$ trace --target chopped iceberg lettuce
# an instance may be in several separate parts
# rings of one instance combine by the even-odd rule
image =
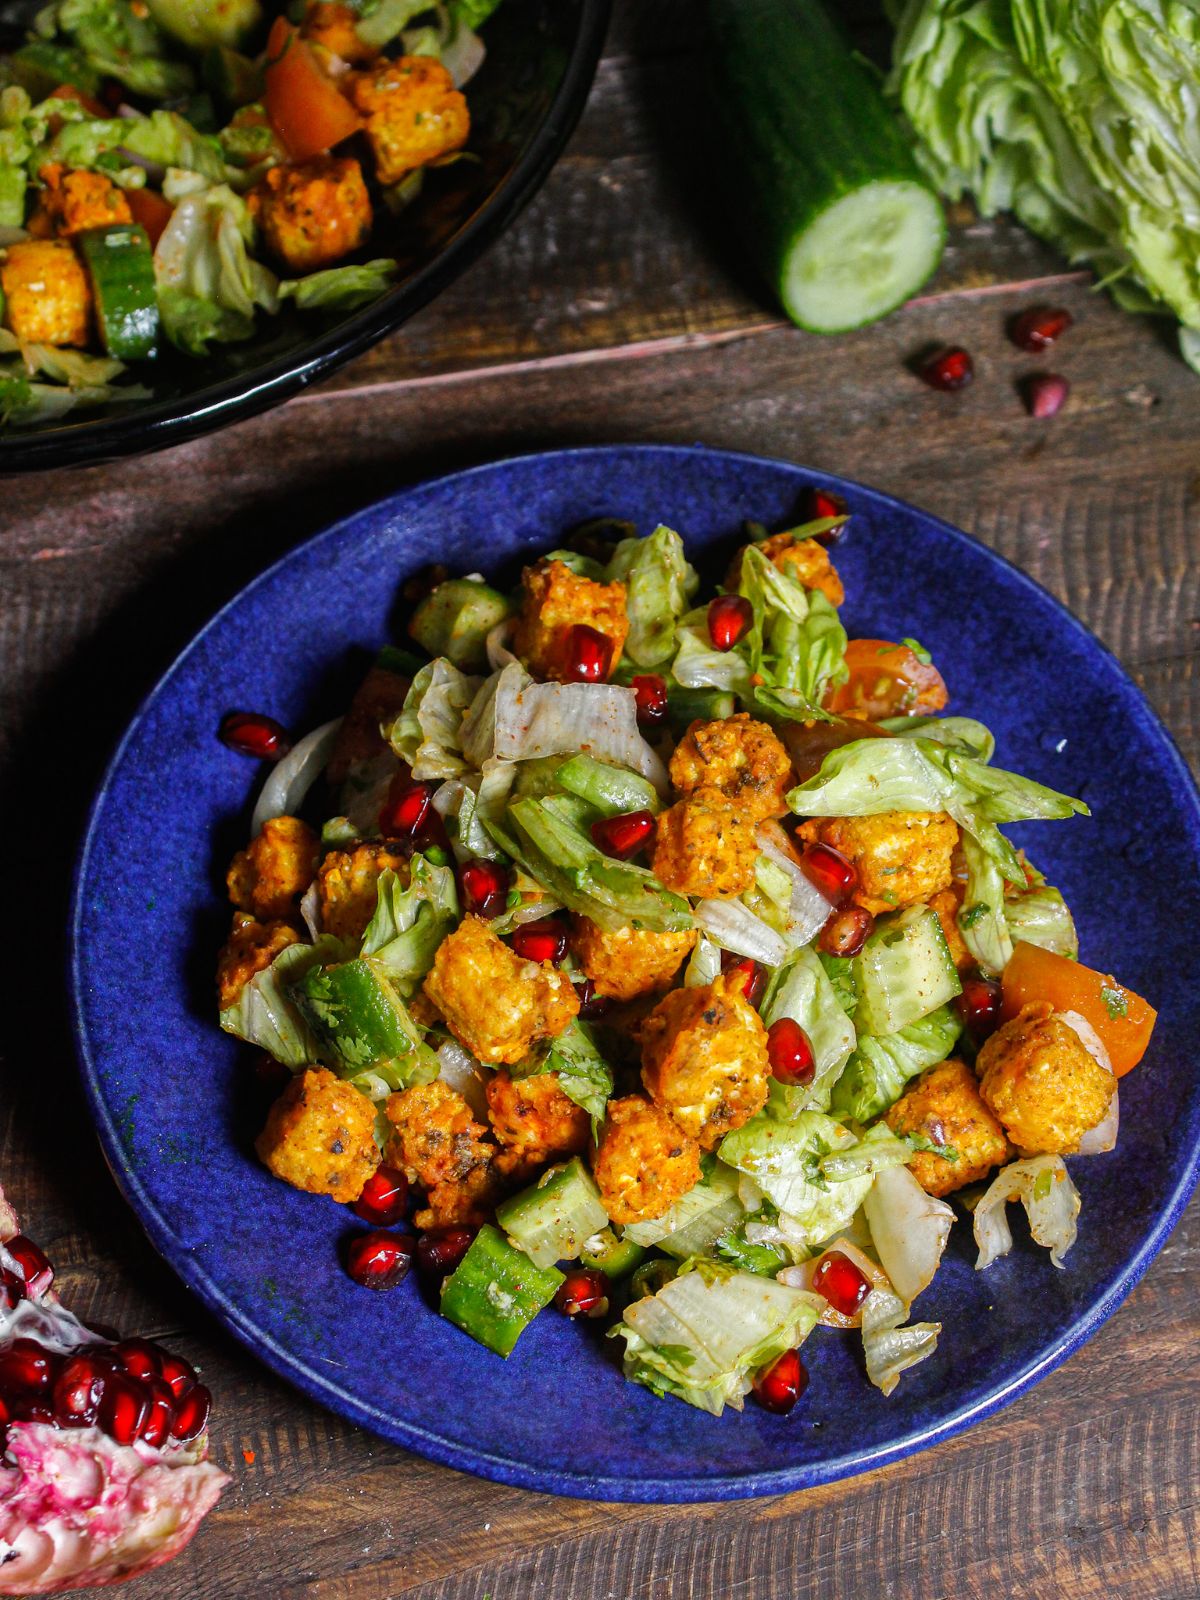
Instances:
[[[791,1226],[782,1230],[789,1239],[810,1246],[818,1245],[848,1224],[874,1181],[873,1169],[839,1179],[826,1172],[824,1160],[858,1145],[855,1135],[829,1116],[808,1109],[785,1121],[763,1113],[724,1137],[719,1148],[720,1160],[748,1175]]]
[[[244,987],[236,1003],[220,1012],[220,1028],[259,1048],[290,1069],[299,1069],[320,1059],[320,1045],[290,991],[290,984],[310,969],[340,958],[346,953],[340,941],[327,934],[313,944],[297,943],[285,947],[268,967],[255,974]]]
[[[458,921],[459,909],[454,872],[417,852],[411,859],[409,883],[405,885],[395,871],[387,870],[381,873],[377,884],[377,907],[363,937],[361,955],[372,956],[404,999],[411,997],[431,968],[438,947]]]
[[[807,1086],[788,1087],[773,1080],[770,1099],[787,1113],[808,1109],[827,1110],[835,1082],[856,1046],[856,1032],[821,961],[811,947],[798,951],[773,977],[763,998],[762,1017],[767,1028],[786,1016],[799,1023],[810,1041],[815,1059],[814,1077]]]
[[[384,732],[395,754],[408,763],[416,780],[423,781],[453,778],[466,771],[469,764],[463,753],[464,718],[481,688],[481,679],[464,674],[447,659],[439,657],[420,670],[412,681],[401,712]]]
[[[949,1056],[962,1031],[962,1022],[956,1010],[948,1004],[894,1034],[880,1037],[861,1036],[832,1092],[833,1110],[863,1124],[872,1122],[899,1098],[907,1081]]]
[[[676,646],[676,623],[698,588],[698,576],[687,560],[679,534],[661,524],[648,538],[626,538],[618,544],[604,574],[606,582],[620,581],[626,586],[629,630],[623,653],[639,668],[657,667],[673,654]]]
[[[1052,1264],[1061,1269],[1063,1257],[1075,1242],[1081,1199],[1061,1157],[1054,1155],[1041,1155],[1011,1163],[999,1172],[973,1210],[974,1235],[979,1251],[976,1268],[981,1271],[1012,1248],[1012,1237],[1006,1217],[1006,1204],[1018,1200],[1026,1211],[1033,1240],[1049,1250]]]

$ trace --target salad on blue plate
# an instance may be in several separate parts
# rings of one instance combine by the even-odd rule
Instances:
[[[389,1290],[416,1264],[453,1324],[503,1356],[542,1310],[610,1320],[629,1379],[717,1415],[752,1392],[770,1411],[790,1411],[808,1380],[797,1350],[817,1326],[861,1338],[866,1377],[885,1394],[935,1349],[941,1328],[913,1310],[937,1271],[960,1205],[985,1268],[1012,1247],[1006,1205],[1023,1205],[1032,1237],[1060,1267],[1075,1238],[1080,1199],[1065,1161],[1111,1151],[1118,1134],[1118,1081],[1145,1053],[1156,1013],[1112,976],[1082,965],[1069,906],[1002,830],[1006,823],[1087,815],[1083,803],[996,765],[988,727],[948,711],[948,686],[918,640],[849,639],[839,617],[844,590],[830,552],[850,519],[836,497],[816,492],[806,524],[774,533],[752,524],[715,594],[705,599],[678,532],[599,522],[527,567],[513,595],[472,576],[432,575],[409,620],[410,645],[384,648],[345,714],[289,747],[285,729],[258,711],[231,711],[220,728],[227,745],[275,764],[257,799],[250,841],[227,872],[234,924],[219,961],[220,1025],[270,1057],[283,1087],[256,1142],[258,1157],[282,1180],[355,1209],[345,1267],[366,1288]]]

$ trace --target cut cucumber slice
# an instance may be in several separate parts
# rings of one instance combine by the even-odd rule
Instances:
[[[546,1170],[536,1185],[508,1199],[497,1208],[496,1219],[512,1244],[525,1253],[537,1267],[549,1267],[559,1260],[576,1260],[585,1242],[609,1223],[596,1184],[578,1156],[569,1162]]]
[[[159,315],[153,257],[147,233],[141,226],[120,224],[81,231],[74,240],[91,278],[99,334],[108,354],[122,361],[148,359],[155,355],[159,324]]]
[[[923,1018],[961,992],[961,983],[937,914],[927,906],[915,906],[880,920],[859,956],[854,959],[854,974],[859,996],[854,1022],[858,1032],[879,1036],[890,1035]]]
[[[552,1298],[564,1279],[556,1268],[540,1269],[525,1253],[511,1245],[494,1226],[483,1225],[456,1269],[442,1286],[440,1308],[442,1314],[479,1343],[505,1357],[511,1353],[521,1333]]]

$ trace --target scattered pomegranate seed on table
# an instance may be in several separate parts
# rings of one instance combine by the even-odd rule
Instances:
[[[757,961],[730,951],[723,951],[721,958],[721,970],[726,973],[739,973],[743,975],[743,992],[750,1005],[757,1005],[765,988],[766,982],[766,971]]]
[[[233,712],[225,716],[219,725],[218,736],[223,743],[239,753],[262,760],[277,761],[289,752],[291,745],[290,737],[283,725],[274,719],[263,714],[243,712]]]
[[[814,1290],[825,1298],[834,1310],[849,1318],[856,1313],[871,1291],[871,1283],[853,1261],[839,1251],[833,1250],[824,1256],[815,1270],[812,1281]]]
[[[459,870],[459,885],[464,911],[489,919],[497,917],[505,908],[510,880],[509,871],[499,863],[483,859],[476,858],[463,863]]]
[[[753,1387],[756,1398],[765,1409],[778,1414],[786,1414],[792,1410],[808,1385],[808,1374],[796,1350],[787,1350],[775,1362],[756,1377]]]
[[[853,863],[842,853],[827,845],[817,843],[806,846],[801,855],[800,865],[807,878],[832,905],[840,907],[858,886],[859,874]]]
[[[408,1181],[404,1174],[386,1165],[381,1165],[367,1181],[358,1200],[353,1203],[352,1209],[356,1215],[377,1228],[391,1227],[403,1219],[408,1200]]]
[[[959,347],[951,347],[939,351],[923,363],[918,370],[919,377],[932,388],[947,392],[959,390],[971,382],[974,375],[973,359],[967,351]]]
[[[665,679],[659,674],[635,675],[630,682],[635,694],[638,722],[644,726],[654,726],[665,718],[668,708],[668,693]]]
[[[416,1249],[417,1266],[422,1275],[430,1279],[440,1279],[453,1272],[466,1253],[478,1230],[467,1225],[448,1225],[443,1227],[427,1230],[418,1237]]]
[[[593,1269],[580,1269],[568,1273],[555,1294],[554,1303],[557,1309],[569,1317],[584,1316],[590,1318],[602,1317],[608,1310],[610,1289],[609,1281],[603,1272]]]
[[[604,818],[592,824],[591,835],[596,846],[606,854],[620,860],[628,860],[645,846],[654,832],[655,820],[650,810],[638,810],[609,818]]]
[[[17,1235],[7,1241],[5,1248],[18,1265],[24,1282],[24,1292],[30,1298],[39,1298],[49,1292],[54,1279],[54,1271],[48,1259],[37,1245],[23,1235]]]
[[[716,649],[723,652],[731,650],[750,628],[753,622],[753,607],[745,597],[737,595],[721,595],[710,602],[707,613],[707,625],[711,642]]]
[[[861,907],[850,906],[835,912],[822,929],[818,939],[819,948],[827,954],[844,957],[858,955],[874,927],[874,920],[871,914]]]
[[[955,1005],[969,1033],[974,1040],[981,1041],[994,1032],[999,1023],[1002,994],[1000,983],[977,972],[963,977],[961,994],[955,998]]]
[[[566,681],[589,682],[602,682],[607,679],[611,664],[613,646],[610,638],[598,630],[584,624],[576,624],[569,629],[566,647],[567,662],[565,675]]]
[[[510,946],[520,958],[541,964],[550,963],[557,964],[563,960],[567,951],[568,937],[566,927],[556,919],[547,917],[523,925],[514,930],[509,939]]]
[[[1063,308],[1035,307],[1020,314],[1011,325],[1010,336],[1016,346],[1029,353],[1039,353],[1053,345],[1072,325],[1074,320],[1070,312]]]
[[[1054,416],[1061,410],[1069,395],[1070,387],[1068,380],[1059,374],[1032,374],[1025,381],[1023,387],[1026,406],[1030,415],[1039,419],[1046,419]]]

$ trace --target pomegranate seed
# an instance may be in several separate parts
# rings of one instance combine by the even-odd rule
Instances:
[[[731,650],[753,624],[753,609],[748,599],[738,595],[721,595],[710,602],[707,614],[707,624],[711,642],[716,649],[723,652]]]
[[[117,1443],[130,1444],[137,1438],[147,1418],[150,1407],[149,1395],[145,1387],[131,1378],[114,1374],[105,1384],[99,1411],[99,1425]]]
[[[807,1386],[809,1376],[796,1350],[787,1350],[774,1363],[758,1375],[754,1381],[754,1392],[759,1402],[765,1409],[778,1414],[785,1414],[791,1411]]]
[[[1015,345],[1030,353],[1039,353],[1048,348],[1072,326],[1073,318],[1070,312],[1063,308],[1037,307],[1026,311],[1017,317],[1010,328],[1010,336]]]
[[[788,1086],[806,1085],[812,1081],[815,1070],[815,1058],[810,1040],[805,1032],[793,1018],[782,1017],[772,1024],[767,1033],[767,1053],[772,1073],[776,1080]]]
[[[1061,410],[1069,395],[1070,387],[1068,380],[1058,374],[1033,374],[1026,381],[1024,387],[1025,402],[1029,415],[1041,419],[1053,417]]]
[[[45,1404],[31,1401],[19,1405],[15,1414],[17,1420],[43,1424],[53,1427],[57,1429],[59,1425],[51,1407]]]
[[[23,1337],[15,1339],[8,1349],[0,1353],[0,1391],[7,1393],[14,1391],[40,1391],[50,1388],[58,1362],[58,1357],[32,1339]]]
[[[0,1396],[0,1430],[8,1423],[12,1416],[12,1410],[4,1399]]]
[[[509,939],[511,947],[520,958],[542,964],[549,963],[558,964],[566,956],[568,939],[566,928],[554,918],[547,917],[523,925],[514,930]]]
[[[381,1291],[396,1287],[408,1273],[412,1260],[414,1245],[411,1236],[378,1230],[354,1235],[346,1247],[346,1269],[352,1280],[361,1286]]]
[[[766,980],[766,971],[759,963],[748,957],[740,956],[733,952],[723,950],[721,958],[721,968],[724,973],[736,972],[744,976],[743,991],[746,1000],[752,1005],[757,1005],[765,988]]]
[[[130,1377],[140,1382],[161,1376],[161,1359],[159,1349],[147,1339],[131,1338],[120,1342],[114,1346],[113,1353],[122,1371]]]
[[[970,383],[974,375],[973,359],[967,351],[958,347],[951,347],[939,351],[920,366],[919,375],[923,381],[933,388],[944,391],[956,391]]]
[[[642,849],[653,835],[655,824],[654,815],[648,810],[639,810],[597,821],[591,825],[591,837],[596,846],[606,854],[620,860],[628,860]]]
[[[93,1358],[87,1355],[73,1356],[65,1362],[54,1382],[52,1405],[57,1420],[67,1427],[89,1426],[96,1421],[107,1375]]]
[[[825,844],[815,843],[807,846],[802,853],[800,865],[809,880],[832,905],[841,907],[859,885],[859,874],[853,863],[839,851]]]
[[[666,716],[668,708],[668,693],[665,679],[659,674],[635,675],[630,683],[635,693],[638,722],[644,726],[652,726],[661,722]]]
[[[197,1383],[197,1375],[194,1368],[184,1359],[167,1351],[162,1351],[160,1355],[161,1377],[177,1400],[187,1393]]]
[[[223,743],[239,753],[262,760],[277,761],[290,751],[291,743],[288,733],[279,722],[265,715],[241,712],[233,712],[224,717],[219,725],[218,736]]]
[[[506,868],[492,861],[476,858],[464,863],[459,870],[459,884],[464,911],[489,919],[498,916],[505,908],[510,879],[510,875]]]
[[[140,1440],[153,1448],[161,1448],[166,1442],[176,1415],[175,1400],[170,1387],[162,1379],[152,1379],[146,1386],[149,1398],[149,1404],[146,1418],[139,1431]]]
[[[23,1235],[17,1235],[6,1242],[5,1247],[18,1264],[24,1279],[26,1293],[32,1299],[40,1298],[50,1290],[54,1277],[54,1272],[48,1259],[39,1247]]]
[[[353,1212],[363,1220],[379,1228],[391,1227],[403,1219],[408,1199],[408,1182],[404,1174],[382,1164],[367,1181],[358,1200],[352,1205]]]
[[[425,1231],[417,1240],[416,1256],[418,1268],[423,1275],[430,1278],[443,1278],[455,1269],[466,1253],[478,1230],[469,1226],[450,1225]]]
[[[602,1016],[610,1009],[611,1001],[606,997],[597,995],[594,981],[586,977],[577,987],[577,994],[579,1002],[579,1017],[585,1020]]]
[[[853,1261],[839,1251],[834,1250],[825,1255],[815,1270],[812,1281],[814,1290],[825,1298],[834,1310],[849,1318],[856,1313],[871,1291],[871,1283]]]
[[[181,1443],[191,1442],[202,1433],[206,1425],[211,1407],[211,1393],[203,1384],[197,1384],[176,1404],[174,1418],[170,1428],[170,1438]]]
[[[802,520],[806,522],[847,515],[848,509],[845,499],[839,494],[812,487],[806,493]],[[834,544],[841,538],[845,530],[845,525],[814,535],[817,542],[826,546]]]
[[[387,799],[379,814],[379,829],[384,836],[416,845],[430,829],[435,813],[432,806],[432,785],[415,782],[409,777],[403,775],[393,782]]]
[[[557,1309],[569,1317],[583,1316],[597,1319],[608,1311],[610,1289],[609,1280],[602,1271],[590,1269],[580,1269],[568,1273],[555,1294],[554,1303]]]
[[[612,662],[613,642],[607,635],[587,625],[577,624],[569,629],[566,642],[565,682],[602,682],[607,679]]]
[[[857,955],[872,932],[874,920],[870,913],[861,907],[850,906],[834,913],[823,927],[818,940],[819,948],[827,954],[845,957]]]
[[[962,993],[955,999],[955,1004],[971,1037],[980,1042],[993,1033],[999,1024],[1002,992],[1000,983],[979,973],[975,973],[962,978]]]

